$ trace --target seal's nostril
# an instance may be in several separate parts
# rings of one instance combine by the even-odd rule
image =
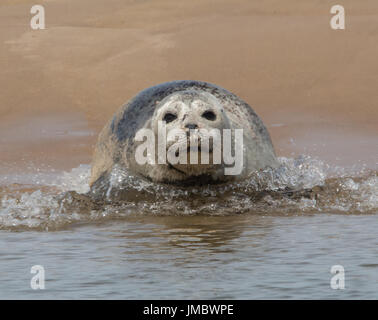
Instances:
[[[196,124],[187,124],[186,123],[185,128],[192,129],[197,129],[198,127],[198,125]]]

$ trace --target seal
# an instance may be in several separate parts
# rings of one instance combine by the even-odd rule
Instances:
[[[277,161],[270,136],[262,121],[248,104],[232,93],[211,83],[188,80],[183,80],[163,83],[143,90],[119,109],[105,126],[99,135],[93,158],[90,183],[91,187],[101,180],[108,179],[114,167],[126,169],[136,175],[158,183],[196,184],[209,183],[221,183],[227,181],[246,178],[253,172],[269,167],[277,167]]]

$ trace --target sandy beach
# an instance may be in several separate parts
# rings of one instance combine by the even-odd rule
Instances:
[[[144,88],[169,80],[194,79],[215,83],[233,92],[249,103],[262,118],[271,133],[278,155],[288,156],[305,153],[339,165],[353,165],[361,161],[371,167],[376,167],[378,123],[378,61],[378,3],[373,0],[358,3],[354,1],[341,1],[346,11],[346,30],[334,30],[330,28],[330,5],[328,1],[271,0],[259,1],[211,1],[207,0],[183,1],[162,0],[153,1],[95,0],[40,1],[46,11],[46,30],[34,30],[30,29],[30,8],[35,2],[24,0],[0,3],[0,91],[0,160],[4,165],[14,163],[21,166],[20,149],[24,154],[25,161],[40,161],[57,168],[71,168],[83,162],[89,163],[93,145],[100,129],[119,106]],[[72,127],[84,134],[72,140]],[[40,139],[43,128],[49,128],[46,139]]]

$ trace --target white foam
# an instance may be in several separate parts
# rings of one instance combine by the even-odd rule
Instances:
[[[247,181],[231,184],[188,188],[166,185],[160,185],[138,179],[121,169],[113,171],[108,192],[110,196],[112,188],[126,188],[125,192],[138,195],[143,191],[149,196],[129,200],[122,208],[111,203],[97,210],[84,207],[84,213],[73,198],[58,196],[58,192],[75,191],[83,195],[89,191],[90,165],[83,165],[46,180],[46,184],[41,188],[41,178],[34,179],[40,183],[30,186],[12,188],[12,184],[0,191],[0,228],[56,229],[78,221],[84,222],[102,219],[122,218],[131,214],[199,214],[220,215],[246,212],[251,213],[255,212],[267,214],[298,212],[378,213],[378,178],[376,172],[365,173],[365,175],[354,177],[341,177],[336,179],[326,180],[329,167],[319,160],[304,156],[295,159],[289,158],[279,158],[281,166],[274,170],[268,169],[254,175]],[[273,193],[279,190],[286,189],[297,190],[310,189],[317,186],[323,186],[318,198],[292,197]],[[264,190],[273,192],[261,198],[255,196]]]

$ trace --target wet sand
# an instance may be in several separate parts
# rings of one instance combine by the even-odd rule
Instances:
[[[118,107],[142,89],[161,82],[178,79],[196,79],[215,83],[237,94],[249,103],[262,118],[271,133],[278,155],[289,156],[305,153],[338,165],[351,166],[362,162],[370,167],[377,168],[378,105],[378,2],[370,0],[361,3],[354,1],[341,1],[346,10],[346,31],[330,29],[330,4],[326,1],[272,1],[211,1],[207,0],[178,2],[170,0],[149,1],[97,0],[40,1],[46,11],[46,30],[33,31],[30,27],[30,9],[34,2],[23,0],[0,3],[0,134],[0,160],[2,167],[11,166],[20,168],[20,156],[31,162],[43,161],[49,166],[68,169],[90,161],[93,144],[100,129]],[[49,141],[41,139],[40,133],[24,128],[34,122],[37,129],[60,128],[48,131]],[[77,141],[70,134],[72,126],[79,126],[78,131],[88,132]]]

